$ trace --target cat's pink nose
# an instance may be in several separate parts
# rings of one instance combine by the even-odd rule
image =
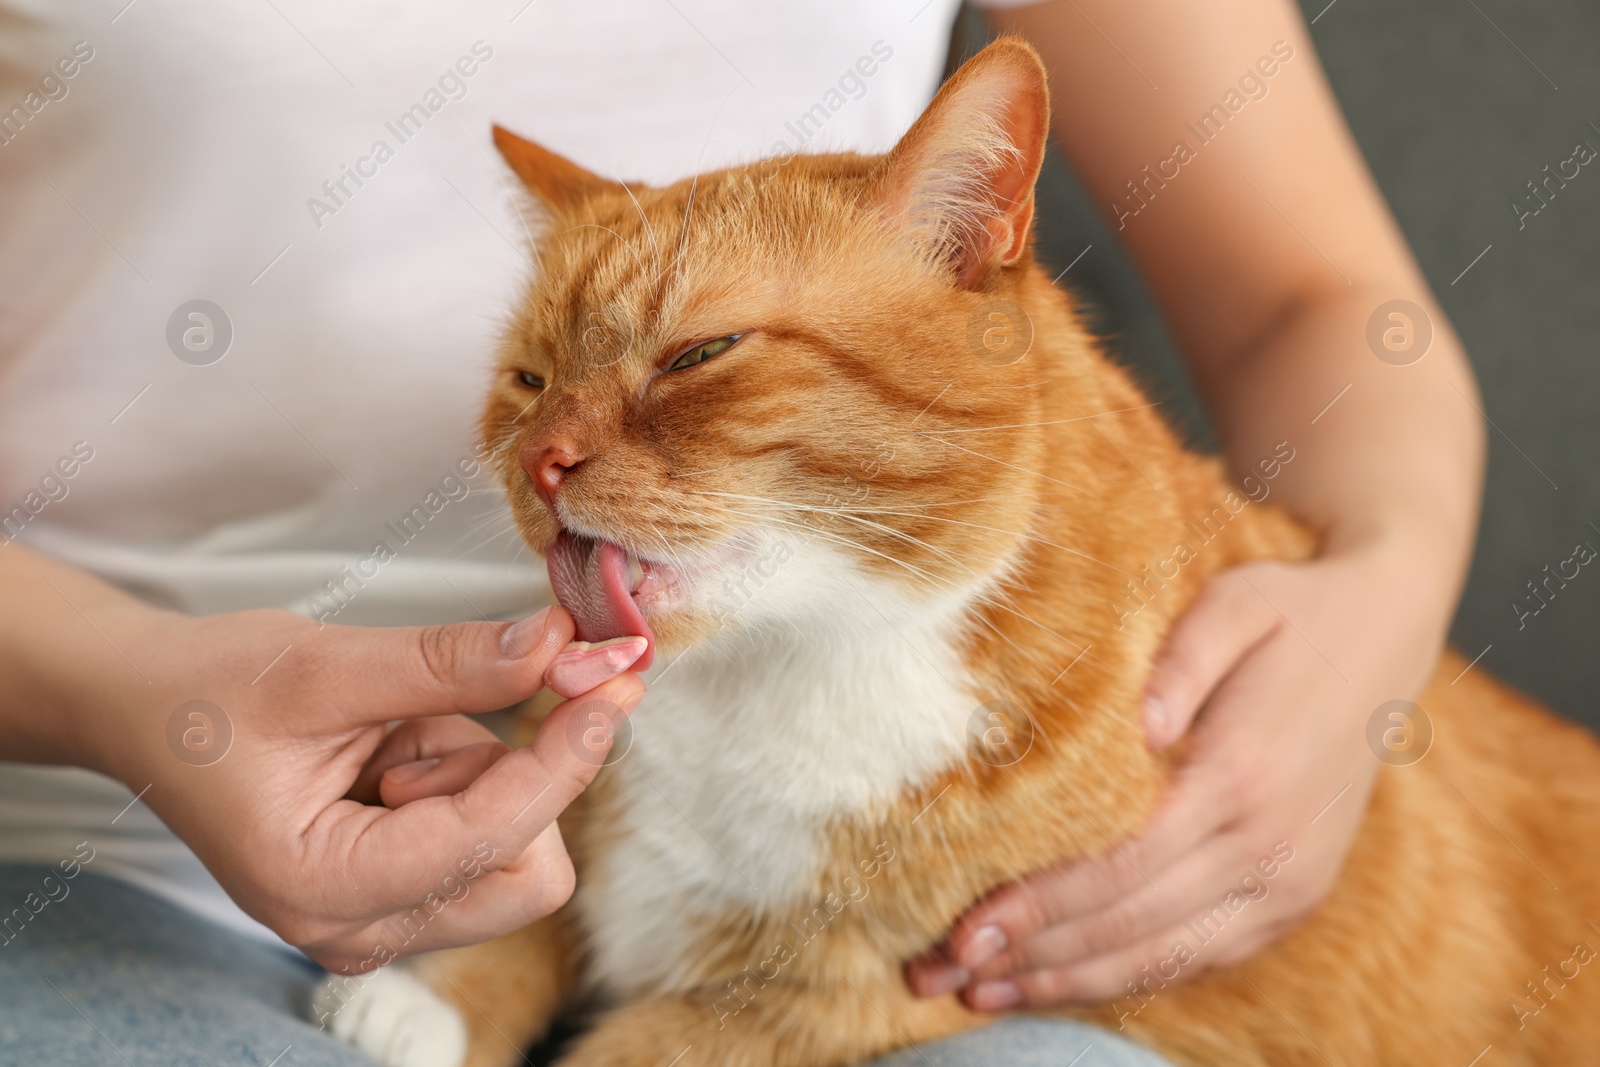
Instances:
[[[549,507],[554,511],[556,496],[567,474],[587,458],[574,440],[563,433],[527,440],[519,451],[519,462],[529,475],[536,489]]]

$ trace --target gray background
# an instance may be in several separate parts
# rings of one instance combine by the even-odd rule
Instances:
[[[1466,344],[1485,396],[1490,450],[1484,513],[1469,583],[1452,631],[1452,642],[1486,669],[1574,718],[1600,729],[1600,566],[1590,564],[1520,631],[1512,605],[1546,566],[1567,558],[1581,539],[1600,549],[1600,503],[1600,367],[1594,359],[1600,304],[1594,297],[1600,264],[1600,159],[1586,167],[1520,233],[1509,203],[1546,166],[1567,159],[1580,139],[1599,149],[1600,91],[1600,6],[1589,0],[1348,0],[1302,2],[1318,50],[1355,135],[1434,291]],[[1059,271],[1092,244],[1066,281],[1098,309],[1098,328],[1198,442],[1210,440],[1203,414],[1151,300],[1106,225],[1059,158],[1046,168],[1039,194],[1040,256]],[[956,26],[953,65],[982,45],[987,30],[981,18],[968,10]],[[1452,285],[1480,252],[1489,252]]]

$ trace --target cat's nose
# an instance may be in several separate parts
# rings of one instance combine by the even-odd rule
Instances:
[[[519,453],[519,462],[529,475],[536,489],[549,507],[554,510],[556,496],[566,476],[586,459],[586,455],[572,438],[558,434],[529,440],[524,443]]]

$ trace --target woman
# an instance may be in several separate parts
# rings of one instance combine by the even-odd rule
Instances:
[[[755,8],[729,0],[658,5],[482,4],[454,12],[244,5],[191,20],[146,3],[94,17],[9,13],[0,170],[7,208],[0,373],[0,505],[8,509],[0,561],[0,753],[9,759],[0,789],[0,890],[23,906],[0,954],[17,1062],[166,1061],[227,1045],[267,1062],[356,1062],[298,1016],[315,971],[287,943],[334,970],[371,967],[373,932],[430,897],[447,900],[402,953],[486,939],[559,906],[572,877],[552,819],[593,774],[592,756],[567,745],[560,711],[532,749],[509,754],[460,712],[492,711],[544,685],[627,708],[643,691],[625,663],[584,663],[557,684],[572,623],[559,609],[499,624],[545,595],[538,563],[521,558],[469,439],[497,320],[523,270],[523,231],[484,132],[499,119],[601,172],[653,182],[778,152],[887,148],[933,93],[955,9],[951,0],[863,6],[840,0]],[[1285,1],[1175,10],[1144,3],[989,4],[994,25],[1032,39],[1051,69],[1057,137],[1150,283],[1241,473],[1283,439],[1296,447],[1273,492],[1324,535],[1316,560],[1225,573],[1174,631],[1151,683],[1145,719],[1152,745],[1190,745],[1163,813],[1108,860],[1060,867],[998,892],[958,924],[945,954],[913,963],[908,979],[926,995],[957,989],[980,1011],[1112,997],[1292,825],[1315,821],[1268,897],[1206,948],[1205,967],[1254,951],[1314,907],[1338,872],[1376,767],[1363,736],[1372,708],[1418,689],[1442,643],[1471,549],[1483,451],[1468,366],[1343,128],[1296,8]],[[915,1054],[954,1063],[1089,1051],[1083,1064],[1154,1062],[1148,1054],[1065,1023],[1013,1023]],[[425,775],[442,758],[486,768],[459,798],[382,809],[379,778]],[[1368,346],[1374,316],[1383,330],[1429,331],[1426,359]]]

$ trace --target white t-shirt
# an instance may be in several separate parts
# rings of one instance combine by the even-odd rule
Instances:
[[[0,1],[0,326],[0,550],[12,539],[91,571],[157,604],[199,614],[271,605],[356,624],[443,622],[524,614],[548,596],[542,564],[523,549],[492,478],[462,479],[500,323],[527,271],[526,232],[509,175],[488,141],[496,121],[613,178],[658,183],[784,151],[885,150],[911,124],[938,85],[957,0],[512,0],[450,4],[228,0],[211,3]],[[273,937],[234,906],[191,854],[124,786],[87,771],[0,764],[0,860],[60,861],[85,839],[97,849],[90,870],[123,877],[237,929]],[[379,541],[395,554],[379,566],[370,559]]]

